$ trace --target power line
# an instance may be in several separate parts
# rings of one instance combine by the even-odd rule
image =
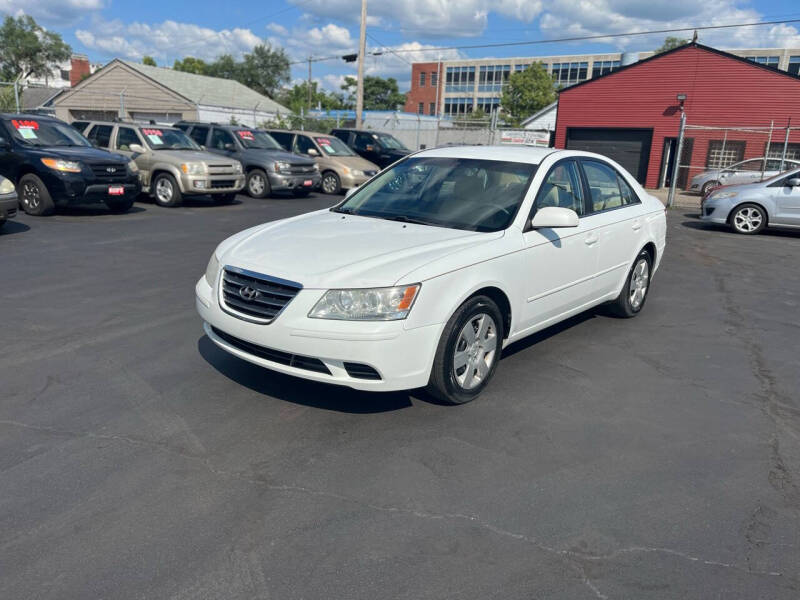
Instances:
[[[533,40],[452,46],[447,46],[431,48],[405,48],[401,47],[385,48],[381,52],[404,53],[434,51],[477,49],[508,47],[557,43],[628,37],[680,32],[724,29],[795,23],[800,23],[800,19],[783,19],[779,20],[720,25],[698,26],[693,26],[621,33],[600,34],[585,36],[574,36],[558,38],[552,38],[541,40]],[[313,58],[314,62],[333,60],[341,60],[341,55],[336,56],[320,57]],[[308,61],[302,61],[290,62],[290,65],[304,63]]]

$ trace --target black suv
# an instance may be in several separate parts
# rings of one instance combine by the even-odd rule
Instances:
[[[137,166],[127,158],[92,147],[91,143],[71,126],[57,119],[39,115],[15,114],[0,114],[0,174],[15,184],[23,210],[27,213],[36,216],[52,214],[56,206],[80,203],[105,203],[112,212],[125,212],[131,207],[140,190]]]
[[[182,121],[174,125],[182,129],[197,143],[204,147],[207,151],[239,160],[242,164],[246,174],[245,189],[250,196],[256,198],[263,198],[270,195],[272,191],[290,191],[296,196],[305,196],[320,185],[320,172],[315,160],[285,151],[268,133],[243,126],[196,122]]]
[[[383,169],[412,152],[407,148],[396,138],[389,134],[368,130],[363,130],[344,128],[336,128],[331,131],[331,135],[336,136],[362,157]]]

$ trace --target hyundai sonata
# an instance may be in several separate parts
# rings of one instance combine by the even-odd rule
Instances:
[[[621,316],[633,317],[644,308],[651,281],[664,253],[666,224],[663,204],[648,194],[621,166],[599,155],[582,152],[514,146],[499,147],[463,146],[426,150],[407,157],[354,190],[335,207],[253,227],[222,241],[211,257],[205,274],[196,284],[196,302],[207,336],[225,351],[263,367],[309,379],[367,390],[386,391],[425,387],[446,402],[461,403],[474,399],[493,378],[504,346],[604,302]]]

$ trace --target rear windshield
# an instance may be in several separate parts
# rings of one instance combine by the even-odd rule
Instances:
[[[91,143],[80,133],[68,124],[55,121],[32,119],[5,119],[4,124],[16,140],[26,145],[41,147],[91,147]]]

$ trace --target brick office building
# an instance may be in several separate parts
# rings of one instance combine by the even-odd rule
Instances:
[[[437,115],[437,103],[441,101],[442,88],[441,81],[441,63],[434,62],[414,63],[412,67],[412,86],[407,95],[404,111],[417,114],[432,115]]]

